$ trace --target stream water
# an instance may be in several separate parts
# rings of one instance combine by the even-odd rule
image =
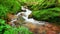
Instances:
[[[37,26],[34,26],[34,25],[46,25],[46,22],[43,21],[38,21],[32,18],[28,18],[29,16],[32,13],[32,11],[26,8],[24,8],[24,6],[21,6],[21,10],[23,10],[22,12],[17,13],[15,16],[17,16],[16,18],[13,19],[11,19],[12,26],[15,26],[14,22],[19,21],[17,22],[18,24],[24,22],[24,23],[31,23],[34,24],[32,27],[34,28],[34,27],[37,27]],[[48,27],[52,25],[48,25]],[[42,27],[42,31],[44,27]],[[23,11],[25,11],[24,13]],[[38,29],[39,27],[37,28]],[[30,25],[28,24],[28,25]],[[34,27],[33,26],[34,26]],[[40,28],[41,28],[41,27]],[[38,31],[37,32],[38,32]],[[44,31],[45,32],[45,31]],[[59,33],[60,34],[60,33]]]
[[[17,18],[11,19],[11,21],[12,23],[16,21],[18,21],[16,20],[20,18],[18,17],[22,17],[24,20],[24,22],[28,23],[37,24],[44,25],[46,23],[43,21],[38,21],[32,18],[28,18],[28,17],[32,12],[32,11],[28,9],[23,6],[21,6],[21,10],[26,11],[24,12],[20,12],[15,15],[16,17],[17,15]],[[13,23],[13,25],[14,25],[14,24]]]

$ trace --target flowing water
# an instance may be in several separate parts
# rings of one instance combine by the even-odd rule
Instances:
[[[16,17],[17,15],[17,18],[11,19],[11,21],[12,23],[18,20],[19,19],[20,21],[21,17],[25,23],[30,23],[35,24],[44,25],[46,23],[43,21],[38,21],[32,18],[28,18],[29,16],[32,12],[32,11],[26,8],[23,7],[25,6],[21,6],[21,10],[22,10],[26,12],[20,12],[15,15]],[[13,25],[14,25],[14,24],[13,23]]]
[[[43,26],[43,27],[39,26],[38,27],[34,25],[46,25],[46,22],[43,21],[38,21],[32,18],[28,18],[30,14],[32,13],[32,11],[28,9],[24,8],[24,6],[21,7],[21,10],[25,11],[25,12],[20,12],[15,15],[15,16],[17,16],[16,18],[11,19],[12,26],[15,26],[17,24],[17,25],[21,25],[22,24],[28,25],[29,27],[27,27],[32,29],[33,28],[34,32],[35,30],[34,29],[36,29],[36,27],[37,27],[37,31],[36,32],[38,32],[38,31],[41,32],[42,29],[43,32],[45,34],[46,32],[45,32],[44,28],[45,29],[45,27]],[[40,28],[41,30],[38,29]],[[49,25],[47,25],[49,27]],[[15,24],[15,23],[17,23]],[[35,24],[33,25],[33,24]],[[51,25],[50,26],[51,26]],[[60,34],[60,33],[59,34]]]

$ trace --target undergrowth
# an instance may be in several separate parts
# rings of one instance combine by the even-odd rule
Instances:
[[[11,13],[15,14],[20,8],[20,3],[16,0],[0,0],[0,18],[5,17],[6,18],[7,13]]]
[[[6,21],[2,19],[0,19],[0,34],[34,34],[30,31],[29,30],[29,29],[23,26],[16,28],[18,27],[12,27],[4,22]]]

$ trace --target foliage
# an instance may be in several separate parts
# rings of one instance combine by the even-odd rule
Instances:
[[[0,17],[5,17],[7,13],[16,13],[20,8],[20,3],[16,0],[0,0]]]
[[[1,19],[0,20],[0,34],[2,34],[2,30],[4,29],[4,25],[5,21]]]
[[[60,8],[60,0],[57,0],[57,6],[59,6]]]
[[[18,28],[11,28],[3,33],[6,34],[19,34],[17,33],[22,34],[31,34],[33,33],[29,31],[28,28],[22,26]]]
[[[0,34],[3,34],[6,29],[10,28],[12,27],[5,23],[5,20],[1,19],[0,19]]]
[[[33,13],[33,17],[38,20],[41,20],[50,22],[60,22],[60,9],[59,11],[60,8],[56,7],[55,8],[43,9],[38,11],[34,11]],[[60,23],[56,23],[58,24]]]
[[[18,28],[16,27],[12,27],[4,22],[6,21],[2,19],[0,19],[0,34],[19,34],[17,33],[24,34],[32,34],[32,32],[30,32],[28,28],[22,26]]]
[[[40,0],[31,0],[33,1],[29,0],[20,0],[20,4],[21,2],[23,6],[24,5],[26,4],[27,7],[28,5],[30,9],[35,10],[43,9],[44,8],[52,6],[50,5],[55,5],[55,1],[57,0],[42,0],[44,1]]]

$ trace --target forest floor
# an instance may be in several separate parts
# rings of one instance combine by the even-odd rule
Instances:
[[[39,26],[31,24],[27,24],[28,28],[29,26],[30,31],[31,31],[35,34],[59,34],[60,32],[60,26],[55,25],[53,24],[47,23],[47,24]]]

